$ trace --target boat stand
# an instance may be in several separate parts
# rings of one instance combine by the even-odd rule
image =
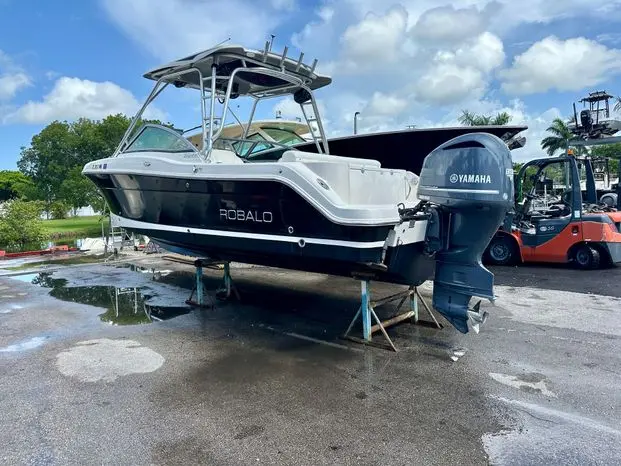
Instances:
[[[423,305],[438,329],[442,328],[435,317],[432,311],[423,298],[418,290],[416,286],[411,286],[406,290],[384,298],[375,301],[371,301],[370,296],[370,280],[366,279],[361,279],[361,305],[356,313],[343,337],[352,341],[363,344],[381,347],[386,349],[390,349],[397,353],[397,349],[386,331],[387,328],[409,319],[413,324],[419,324],[419,314],[418,301],[420,300]],[[383,321],[380,320],[375,312],[375,308],[400,299],[399,303],[397,306],[398,313],[406,300],[409,300],[410,310]],[[349,335],[352,329],[359,316],[361,316],[362,322],[362,326],[363,338],[356,337]],[[372,340],[373,333],[381,331],[388,344],[377,343]],[[371,324],[371,317],[373,317],[375,324]]]
[[[203,267],[219,270],[223,269],[223,287],[216,290],[216,297],[221,300],[226,300],[230,298],[232,294],[239,300],[241,300],[240,296],[230,275],[230,262],[213,261],[201,259],[194,260],[195,274],[195,283],[189,298],[186,300],[186,304],[199,307],[209,307],[213,308],[214,304],[213,300],[205,293],[203,281]],[[207,298],[210,304],[205,304],[205,298]],[[196,302],[193,298],[196,292]]]

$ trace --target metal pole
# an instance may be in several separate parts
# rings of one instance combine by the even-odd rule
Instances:
[[[371,322],[370,301],[368,293],[368,281],[365,280],[361,280],[361,300],[362,312],[363,334],[363,338],[367,341],[371,341]]]
[[[197,302],[199,306],[203,306],[203,288],[202,275],[203,269],[202,271],[202,266],[197,266],[196,269],[196,282]]]
[[[358,134],[357,133],[357,118],[360,113],[358,110],[354,115],[354,135]]]
[[[209,159],[211,154],[213,143],[212,136],[213,138],[214,114],[215,110],[216,88],[216,80],[217,68],[215,64],[212,65],[211,87],[210,118],[209,131],[207,145],[207,154]]]

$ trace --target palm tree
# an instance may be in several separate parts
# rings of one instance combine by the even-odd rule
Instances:
[[[575,135],[570,130],[567,123],[560,118],[555,118],[550,126],[545,130],[548,132],[552,134],[552,135],[545,138],[541,141],[541,148],[547,151],[548,156],[554,156],[557,151],[567,151],[571,141],[575,139]],[[578,147],[577,153],[582,153],[584,148],[582,147]]]
[[[511,121],[512,117],[506,112],[500,112],[494,116],[481,114],[481,115],[473,113],[467,110],[462,110],[462,113],[458,120],[462,124],[466,126],[476,126],[499,125],[507,125]]]

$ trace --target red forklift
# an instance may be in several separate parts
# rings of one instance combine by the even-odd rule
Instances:
[[[515,208],[507,216],[503,224],[486,249],[484,259],[488,264],[505,265],[522,262],[571,263],[583,269],[594,269],[603,266],[621,263],[621,189],[617,186],[616,206],[598,203],[592,164],[588,157],[576,158],[569,149],[566,156],[537,159],[524,164],[515,178]],[[586,173],[586,191],[581,192],[580,173],[581,169]],[[586,143],[576,145],[593,145],[593,141]]]
[[[514,180],[515,208],[506,216],[503,224],[490,242],[483,257],[486,262],[497,265],[503,265],[522,262],[571,263],[583,269],[594,269],[607,265],[621,263],[621,183],[617,182],[613,192],[607,192],[603,198],[596,188],[595,171],[590,157],[575,157],[569,146],[565,155],[561,157],[549,157],[530,161],[523,165]],[[614,97],[603,90],[591,93],[581,101],[587,108],[581,111],[579,117],[574,103],[574,119],[568,125],[574,137],[569,144],[574,147],[582,147],[617,143],[621,142],[621,137],[614,135],[621,130],[621,121],[610,116],[609,100]],[[585,187],[581,188],[581,170],[585,175]],[[621,163],[618,174],[621,179]]]

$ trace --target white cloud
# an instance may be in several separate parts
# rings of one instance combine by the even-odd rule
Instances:
[[[11,74],[4,74],[0,75],[0,101],[12,99],[18,92],[20,90],[31,85],[32,81],[28,75],[22,72]]]
[[[484,32],[477,37],[471,42],[460,46],[454,53],[456,63],[462,66],[472,66],[480,70],[485,73],[489,73],[498,67],[503,63],[505,57],[503,44],[500,38],[488,32]]]
[[[369,14],[360,22],[347,28],[343,34],[341,40],[344,55],[346,59],[361,67],[375,66],[379,63],[393,63],[399,58],[401,49],[405,36],[407,21],[407,13],[404,8],[398,6],[392,8],[382,15]]]
[[[418,81],[416,86],[417,90],[416,95],[419,101],[445,105],[458,103],[462,101],[467,97],[475,95],[479,98],[483,93],[486,85],[483,73],[474,67],[462,66],[452,63],[438,63],[430,68]]]
[[[578,18],[586,20],[592,18],[611,20],[621,20],[621,0],[609,0],[605,2],[595,3],[591,0],[566,0],[562,1],[540,0],[524,0],[518,1],[502,0],[498,1],[482,0],[457,0],[440,2],[436,0],[400,0],[400,4],[407,10],[410,20],[407,27],[413,27],[417,21],[424,13],[441,5],[452,4],[455,10],[472,8],[477,7],[479,11],[484,10],[489,14],[496,13],[491,19],[490,27],[496,31],[512,29],[522,24],[549,23],[556,20],[568,18]],[[378,14],[385,8],[386,3],[375,0],[345,0],[344,2],[356,15],[357,20],[370,12]]]
[[[13,98],[21,90],[32,85],[32,79],[21,67],[16,64],[12,58],[1,50],[0,51],[0,101],[7,101]]]
[[[438,51],[428,67],[421,77],[416,80],[415,89],[416,98],[422,102],[444,105],[458,104],[467,99],[478,99],[482,97],[488,87],[490,79],[489,73],[501,65],[504,59],[504,53],[502,40],[487,31],[469,41],[462,43],[458,48]]]
[[[367,105],[363,111],[364,115],[385,116],[394,116],[403,112],[408,107],[408,103],[407,99],[393,95],[388,95],[381,92],[375,92]]]
[[[262,3],[250,0],[212,0],[208,1],[176,0],[158,1],[156,8],[152,0],[102,0],[103,7],[111,19],[122,31],[155,56],[163,60],[173,60],[182,56],[210,48],[230,37],[234,43],[262,47],[283,17],[278,11]],[[273,0],[281,6],[290,2],[284,0]]]
[[[552,35],[533,45],[522,54],[514,58],[512,67],[499,73],[505,82],[502,87],[507,92],[513,94],[528,94],[544,92],[551,90],[568,91],[575,91],[602,83],[613,75],[621,73],[621,50],[615,49],[609,49],[605,46],[594,41],[581,37],[565,40],[561,40]]]
[[[28,123],[32,124],[47,123],[54,120],[72,120],[82,117],[94,119],[100,119],[115,113],[134,114],[140,105],[132,93],[111,82],[95,82],[72,77],[61,77],[56,81],[52,90],[39,101],[29,101],[5,117],[4,123]],[[162,112],[151,106],[144,115],[149,118],[164,118]]]
[[[468,39],[483,33],[488,25],[491,17],[498,9],[500,5],[494,2],[490,2],[481,11],[475,6],[470,6],[466,8],[456,9],[453,5],[449,5],[432,8],[424,12],[418,19],[412,30],[412,34],[416,39],[433,42],[433,43],[444,42],[454,43]]]

